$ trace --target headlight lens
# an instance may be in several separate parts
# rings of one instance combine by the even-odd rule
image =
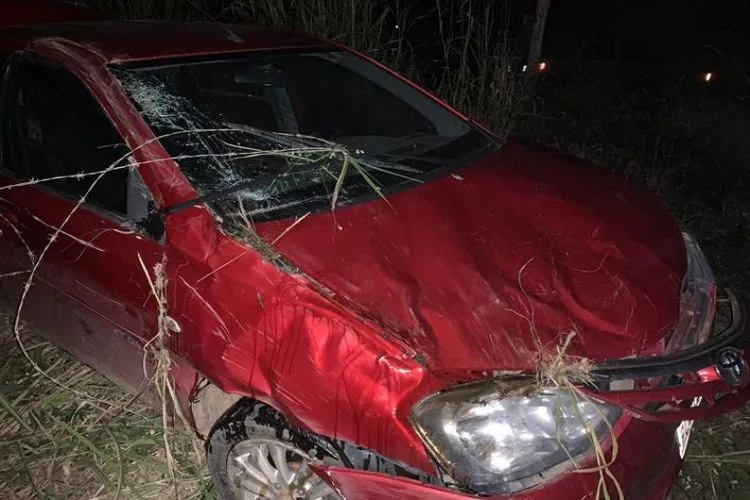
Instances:
[[[687,270],[682,282],[680,310],[678,320],[673,330],[666,348],[666,352],[670,353],[689,348],[706,341],[709,336],[715,313],[716,303],[716,285],[711,268],[704,254],[695,239],[687,233],[683,233],[687,257]]]
[[[591,450],[595,434],[601,440],[610,432],[611,426],[621,414],[617,406],[597,403],[565,390],[549,390],[532,397],[501,397],[495,383],[478,383],[464,386],[431,396],[417,404],[412,413],[413,423],[433,456],[455,481],[480,493],[489,494],[512,493],[535,485],[546,477],[574,466],[572,459]]]

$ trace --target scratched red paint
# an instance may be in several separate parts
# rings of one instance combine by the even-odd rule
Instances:
[[[264,400],[305,429],[354,443],[430,473],[435,469],[407,418],[415,401],[457,382],[485,378],[496,369],[534,371],[538,352],[535,334],[544,346],[556,346],[562,332],[577,331],[570,353],[598,361],[659,351],[656,346],[677,319],[679,287],[686,265],[681,235],[668,213],[645,193],[613,175],[558,154],[510,144],[458,172],[389,197],[390,205],[378,200],[307,217],[275,245],[302,273],[294,275],[265,260],[258,252],[224,234],[206,208],[193,207],[166,218],[166,245],[113,234],[99,241],[122,268],[113,273],[102,256],[94,268],[76,270],[86,281],[95,308],[95,291],[114,297],[110,305],[100,305],[135,349],[94,349],[113,340],[82,329],[80,321],[54,325],[61,343],[105,371],[115,371],[127,386],[141,382],[131,366],[140,366],[140,345],[153,335],[156,313],[134,254],[143,252],[150,267],[166,254],[169,313],[183,328],[171,341],[179,362],[178,386],[185,401],[200,376],[206,376],[224,391]],[[129,146],[147,184],[162,208],[197,195],[105,66],[108,62],[185,55],[320,45],[322,40],[275,31],[238,28],[246,44],[230,43],[213,24],[197,26],[189,37],[184,25],[140,23],[141,37],[132,36],[134,25],[112,24],[96,27],[19,28],[0,32],[0,46],[28,50],[63,64],[89,87]],[[665,498],[680,465],[672,425],[627,418],[628,423],[619,436],[620,456],[612,468],[631,498]],[[331,467],[326,474],[349,498],[464,498],[460,493],[383,475]],[[594,490],[598,475],[569,473],[512,499],[579,498]],[[48,207],[43,215],[56,223],[73,205],[35,187],[1,194],[15,206]],[[74,309],[84,296],[73,278],[61,282],[51,266],[34,311],[65,293]],[[65,230],[79,236],[101,229],[101,223],[85,206]],[[269,242],[276,239],[292,221],[258,224],[257,231]],[[52,253],[63,268],[72,258],[61,250]],[[35,233],[34,248],[39,249],[47,233]],[[0,175],[2,186],[13,182]],[[133,295],[125,291],[138,282]]]
[[[685,267],[682,238],[673,221],[644,194],[601,169],[593,169],[555,154],[536,152],[507,143],[502,150],[461,171],[461,180],[450,175],[389,197],[390,206],[381,200],[307,217],[277,244],[280,251],[304,271],[349,300],[361,305],[391,327],[404,342],[427,358],[429,367],[440,372],[480,371],[497,369],[531,369],[537,361],[531,328],[535,330],[544,346],[555,342],[560,332],[577,331],[571,353],[599,360],[636,354],[660,340],[676,319],[679,286]],[[271,241],[289,225],[288,220],[258,225],[258,231]]]

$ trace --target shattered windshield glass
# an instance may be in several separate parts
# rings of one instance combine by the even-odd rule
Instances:
[[[364,59],[342,50],[325,52],[258,54],[216,58],[209,60],[178,60],[112,69],[170,155],[174,157],[201,197],[194,202],[208,202],[221,216],[242,215],[257,221],[277,219],[354,203],[417,184],[455,165],[460,164],[492,145],[487,136],[416,89]]]

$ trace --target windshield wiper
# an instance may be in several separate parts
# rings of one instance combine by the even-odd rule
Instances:
[[[194,206],[219,200],[233,194],[257,185],[257,179],[244,179],[228,187],[214,191],[208,194],[199,196],[195,198],[168,206],[160,210],[161,214],[165,216],[171,215]]]
[[[442,165],[451,161],[449,158],[443,158],[424,156],[405,155],[389,153],[380,153],[376,156],[380,156],[390,161],[399,161],[408,160],[417,161],[429,164]],[[420,170],[412,167],[403,167],[399,170],[409,171],[417,173],[424,173]],[[398,167],[393,169],[398,170]]]

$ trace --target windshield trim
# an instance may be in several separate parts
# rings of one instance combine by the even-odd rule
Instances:
[[[335,46],[323,44],[300,48],[289,48],[245,50],[233,52],[221,52],[193,55],[184,55],[162,58],[128,61],[122,61],[107,63],[107,68],[122,71],[133,71],[153,69],[192,64],[218,63],[244,59],[251,57],[259,57],[271,55],[277,56],[313,54],[323,52],[349,52],[358,55],[357,53]]]

